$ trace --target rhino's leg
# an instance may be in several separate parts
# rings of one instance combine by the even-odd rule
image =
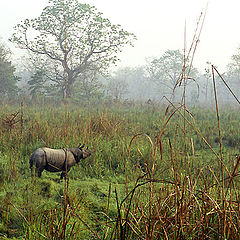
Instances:
[[[36,176],[37,177],[41,177],[42,171],[44,170],[34,167],[36,166],[32,166],[31,169],[31,177]]]
[[[65,176],[65,172],[62,172],[60,176],[60,180],[62,180]]]
[[[42,172],[42,170],[37,169],[39,170],[36,172],[36,174],[40,179]]]
[[[36,170],[35,166],[30,166],[31,172],[31,176],[32,178],[35,174],[35,170]]]
[[[36,166],[35,175],[39,177],[40,178],[44,169],[45,169],[45,165],[41,164],[38,164],[37,162]]]
[[[35,167],[37,166],[32,164],[30,167],[31,171],[31,177],[36,176],[38,176],[38,171],[39,171],[37,167]]]
[[[64,172],[61,173],[60,180],[61,180],[65,177],[66,173],[66,171],[62,171]],[[69,169],[67,171],[68,172],[71,170]]]

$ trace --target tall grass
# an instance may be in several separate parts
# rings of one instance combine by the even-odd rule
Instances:
[[[239,239],[239,190],[238,175],[239,157],[235,158],[234,153],[239,153],[239,112],[235,108],[222,110],[220,116],[222,127],[224,179],[222,177],[218,143],[219,137],[213,109],[191,109],[191,114],[183,115],[181,111],[172,109],[165,116],[165,108],[159,104],[152,105],[144,104],[129,107],[119,102],[117,106],[80,107],[70,106],[68,116],[68,148],[84,143],[93,151],[92,156],[70,170],[69,177],[69,189],[67,201],[64,201],[64,184],[58,180],[59,176],[53,173],[43,172],[42,179],[31,179],[28,162],[30,154],[38,147],[46,146],[54,148],[65,148],[65,117],[63,108],[49,105],[48,110],[44,107],[23,105],[15,106],[3,105],[1,109],[0,143],[0,166],[1,176],[0,213],[1,219],[0,228],[1,238],[36,239],[222,239]],[[6,125],[6,120],[11,118],[12,114],[17,113],[14,124]],[[184,117],[188,127],[184,129]],[[66,212],[63,220],[63,211]]]

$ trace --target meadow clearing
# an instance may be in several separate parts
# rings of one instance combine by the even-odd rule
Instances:
[[[193,107],[185,112],[181,107],[170,107],[167,112],[165,105],[157,103],[125,103],[117,102],[113,104],[104,103],[95,106],[70,104],[66,112],[64,104],[56,106],[48,101],[37,105],[22,102],[22,104],[14,104],[2,103],[1,109],[0,142],[0,239],[240,239],[239,168],[240,113],[239,108],[231,106],[219,107],[220,129],[218,125],[215,109],[210,107]],[[29,157],[35,149],[45,146],[52,148],[77,147],[81,142],[87,145],[92,152],[91,156],[72,168],[67,179],[59,181],[60,173],[51,173],[44,171],[41,178],[32,178],[29,166]]]

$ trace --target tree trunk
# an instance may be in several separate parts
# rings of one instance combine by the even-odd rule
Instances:
[[[67,98],[71,98],[72,94],[72,86],[74,81],[72,77],[71,78],[71,74],[67,74],[67,78],[65,80],[64,84],[62,88],[62,96],[64,100],[66,98],[66,94],[67,94]],[[66,82],[67,80],[67,84]],[[67,90],[66,88],[67,86]]]

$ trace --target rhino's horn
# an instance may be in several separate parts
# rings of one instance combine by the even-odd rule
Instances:
[[[85,145],[84,143],[81,147],[81,145],[80,143],[78,147],[81,151]]]

